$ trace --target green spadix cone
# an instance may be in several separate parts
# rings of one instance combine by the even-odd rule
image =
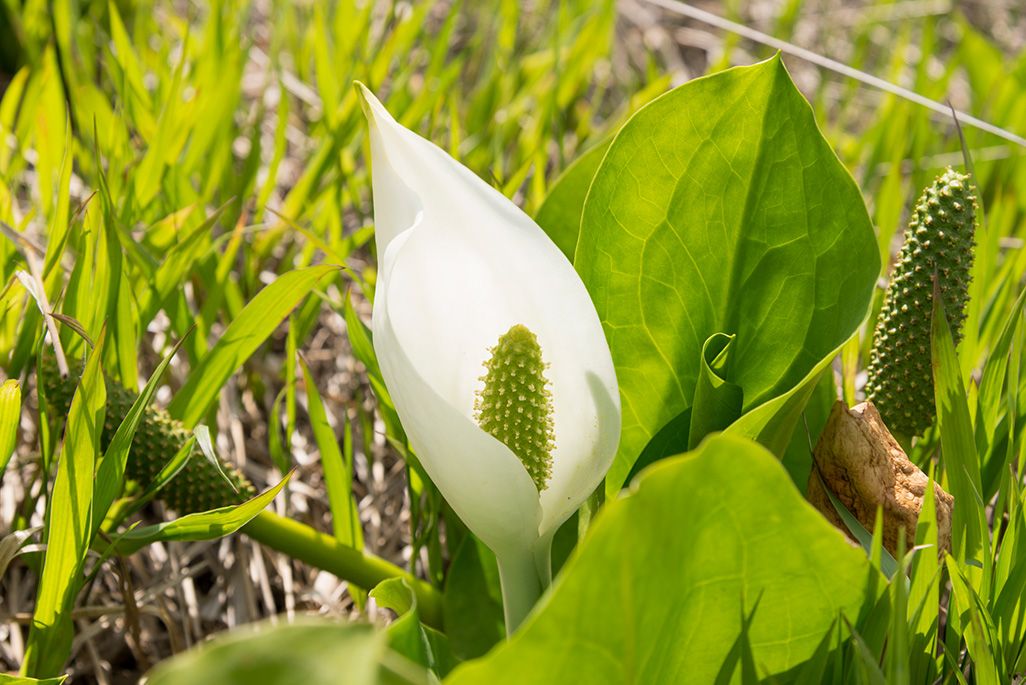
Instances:
[[[540,492],[546,488],[552,469],[552,452],[554,445],[553,412],[552,400],[544,373],[546,367],[537,338],[526,326],[516,324],[500,337],[485,365],[484,386],[478,393],[475,403],[476,419],[481,428],[507,446],[522,462]]]
[[[866,389],[867,397],[873,401],[885,422],[892,431],[909,436],[919,435],[932,424],[935,414],[931,354],[931,317],[935,277],[955,343],[961,339],[973,260],[976,204],[975,191],[968,176],[949,168],[925,190],[915,206],[876,326]]]

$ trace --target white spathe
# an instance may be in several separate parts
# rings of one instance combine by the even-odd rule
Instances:
[[[621,421],[618,389],[610,352],[592,301],[571,264],[537,224],[508,199],[432,143],[400,125],[368,89],[359,84],[370,129],[375,222],[379,269],[373,316],[374,344],[384,379],[412,445],[426,471],[462,521],[501,558],[547,546],[554,532],[599,484],[610,465],[618,445]],[[473,408],[491,346],[514,324],[525,324],[539,339],[553,401],[555,443],[551,478],[540,494],[516,454],[476,425]]]

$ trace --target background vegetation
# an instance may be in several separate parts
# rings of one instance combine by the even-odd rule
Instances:
[[[646,101],[691,77],[772,56],[770,48],[687,20],[647,2],[308,2],[76,2],[7,0],[0,10],[0,218],[9,228],[0,244],[0,356],[5,377],[21,381],[21,404],[7,424],[18,426],[16,453],[0,473],[0,665],[17,670],[30,650],[28,625],[39,613],[40,546],[64,501],[51,495],[59,425],[41,421],[32,387],[44,329],[41,298],[63,314],[60,336],[69,355],[80,357],[105,327],[104,368],[114,382],[138,388],[179,340],[184,341],[154,397],[214,433],[213,447],[262,488],[297,470],[270,506],[408,569],[447,592],[446,616],[459,617],[462,606],[488,607],[469,624],[455,617],[447,626],[453,659],[481,655],[502,636],[493,560],[472,542],[423,475],[406,461],[404,437],[381,389],[365,327],[375,280],[365,129],[352,82],[358,78],[379,93],[404,125],[434,140],[534,215],[560,173]],[[976,678],[1023,670],[1026,568],[1021,483],[1023,406],[1021,302],[1016,303],[1026,273],[1024,148],[966,126],[983,212],[966,336],[958,350],[961,439],[980,467],[976,520],[982,528],[979,564],[949,569],[954,598],[945,608],[946,633],[939,634],[940,610],[924,613],[914,601],[940,591],[941,572],[921,555],[897,562],[914,566],[911,587],[892,582],[866,610],[851,646],[825,643],[822,668],[850,669],[868,679]],[[141,672],[221,628],[304,611],[388,620],[395,602],[374,599],[325,573],[234,536],[213,542],[158,541],[127,557],[83,556],[89,580],[73,600],[74,639],[54,658],[84,682],[133,682]],[[791,0],[728,4],[715,11],[973,114],[1020,135],[1026,135],[1026,18],[1012,6],[915,1],[851,3]],[[913,197],[946,165],[962,163],[961,141],[951,121],[902,98],[786,57],[826,136],[863,190],[886,271]],[[268,282],[318,263],[346,265],[311,286],[287,309],[216,370],[200,362]],[[815,440],[835,390],[851,403],[859,399],[872,323],[848,345],[806,415],[809,434],[793,444],[786,466],[802,488],[808,473],[808,440]],[[928,434],[911,456],[928,466],[943,436]],[[355,499],[361,533],[346,537],[340,523]],[[146,523],[172,518],[157,502],[135,514]],[[321,466],[326,456],[342,461],[346,478],[334,477]],[[575,523],[566,529],[563,556],[576,536]],[[877,545],[873,562],[888,564]]]

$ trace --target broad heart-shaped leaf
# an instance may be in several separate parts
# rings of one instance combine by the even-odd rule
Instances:
[[[804,500],[777,459],[763,447],[747,439],[720,434],[707,439],[696,451],[655,464],[638,476],[627,496],[608,502],[550,590],[512,639],[483,658],[459,667],[448,682],[452,685],[475,683],[712,683],[742,632],[742,617],[752,617],[745,632],[759,675],[781,674],[809,659],[832,626],[844,616],[854,624],[865,599],[872,603],[882,583],[863,552],[854,548]]]
[[[668,422],[681,416],[693,401],[705,341],[714,334],[734,335],[729,382],[742,387],[744,413],[819,377],[812,373],[853,333],[866,315],[880,265],[873,230],[859,190],[818,130],[810,107],[794,86],[778,57],[753,66],[732,69],[686,83],[640,109],[617,134],[594,176],[584,207],[574,264],[592,296],[608,337],[622,394],[623,428],[620,450],[607,479],[607,492],[618,490],[638,456]],[[786,445],[801,406],[777,424],[772,443]],[[686,430],[683,444],[669,444],[660,456],[682,451],[687,445]]]
[[[354,685],[376,685],[380,683],[429,683],[424,672],[405,660],[400,660],[387,649],[385,633],[365,624],[335,622],[307,617],[290,624],[254,624],[227,631],[211,640],[161,663],[148,675],[150,685],[193,685],[204,683],[223,685],[292,685],[296,683],[348,683]]]

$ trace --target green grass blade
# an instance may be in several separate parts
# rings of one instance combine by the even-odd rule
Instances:
[[[913,654],[911,675],[915,678],[924,674],[931,668],[929,662],[933,654],[940,624],[940,567],[938,551],[938,528],[936,518],[936,504],[934,490],[932,472],[924,494],[916,529],[915,543],[920,549],[912,560],[909,588],[907,615],[903,619],[909,622],[912,644],[923,648],[922,652]],[[915,682],[921,682],[924,678],[920,678]]]
[[[940,296],[935,291],[932,318],[932,357],[936,405],[943,461],[948,484],[955,501],[952,526],[952,548],[956,557],[963,561],[980,552],[987,535],[986,521],[982,511],[980,471],[966,394],[950,329]]]
[[[192,435],[181,447],[172,458],[161,469],[141,494],[134,498],[118,519],[122,520],[137,512],[158,495],[161,489],[167,485],[187,464],[193,453],[193,448],[197,442],[196,436]]]
[[[294,472],[290,472],[277,484],[243,503],[204,512],[193,513],[168,522],[133,529],[118,538],[113,544],[118,554],[126,555],[131,554],[149,544],[159,541],[192,541],[216,539],[234,533],[259,514],[274,498],[291,478]]]
[[[997,341],[991,350],[984,365],[980,386],[979,407],[976,415],[982,418],[988,433],[996,428],[1002,403],[1002,393],[1009,361],[1009,354],[1013,338],[1026,301],[1026,288],[1018,297],[1003,325]]]
[[[870,647],[860,634],[845,620],[851,634],[851,640],[854,650],[855,661],[854,666],[856,678],[855,682],[871,685],[886,685],[886,679],[881,669],[877,658]]]
[[[909,584],[906,580],[905,572],[910,559],[906,556],[905,531],[904,527],[899,527],[897,554],[902,561],[901,568],[902,572],[895,576],[889,587],[891,603],[891,623],[887,638],[885,657],[886,678],[889,685],[906,685],[910,684],[910,628],[907,618],[909,602]]]
[[[963,637],[972,661],[977,683],[1003,683],[1002,670],[991,647],[994,642],[993,630],[986,612],[953,558],[949,556],[946,560],[952,587],[952,601],[955,611],[969,617],[964,624],[967,629]]]
[[[271,458],[280,473],[286,472],[290,467],[292,461],[282,434],[281,409],[286,393],[284,388],[275,396],[268,419],[268,447]]]
[[[306,388],[308,410],[312,429],[319,449],[332,518],[333,531],[336,539],[357,549],[363,549],[363,538],[358,512],[351,488],[352,480],[352,463],[346,459],[340,449],[335,433],[330,424],[322,401],[314,380],[305,361],[300,358],[299,362]]]
[[[17,381],[13,379],[9,379],[0,386],[0,482],[10,459],[14,453],[17,442],[18,428],[20,420],[21,400],[21,394],[20,387]]]
[[[882,545],[882,519],[877,517],[874,533],[870,533],[862,524],[833,493],[824,483],[823,488],[837,513],[851,534],[866,553],[873,561],[874,565],[889,579],[893,578],[899,567],[897,562],[891,554]]]
[[[232,322],[212,349],[202,358],[168,408],[169,413],[189,427],[195,426],[216,401],[225,382],[241,365],[270,335],[281,322],[320,281],[327,274],[338,269],[333,266],[314,266],[286,273],[260,291]]]
[[[175,290],[179,288],[207,247],[205,239],[211,234],[213,227],[230,203],[226,203],[213,211],[209,217],[197,226],[185,233],[174,246],[169,249],[160,265],[156,270],[150,282],[151,286],[139,295],[139,310],[142,321],[151,321],[159,309]],[[177,213],[173,216],[176,221],[189,219],[187,214],[181,218]]]
[[[20,554],[22,549],[31,537],[41,530],[41,525],[26,529],[12,532],[0,538],[0,579],[1,581],[10,563]]]
[[[72,631],[71,612],[81,579],[82,569],[90,542],[95,463],[99,451],[105,413],[106,391],[100,362],[105,334],[101,333],[97,344],[89,358],[70,408],[64,442],[48,507],[47,544],[30,634],[23,665],[23,674],[33,677],[50,677],[58,674],[70,654]]]
[[[15,676],[4,674],[0,674],[0,685],[61,685],[66,682],[68,676],[66,675],[50,678],[44,678],[40,679],[21,676]]]
[[[73,148],[69,146],[65,149],[60,168],[58,184],[53,216],[50,225],[47,250],[42,274],[44,279],[59,262],[63,254],[71,226],[70,215],[70,191],[69,186],[73,165]],[[70,120],[66,127],[65,136],[70,138]]]

